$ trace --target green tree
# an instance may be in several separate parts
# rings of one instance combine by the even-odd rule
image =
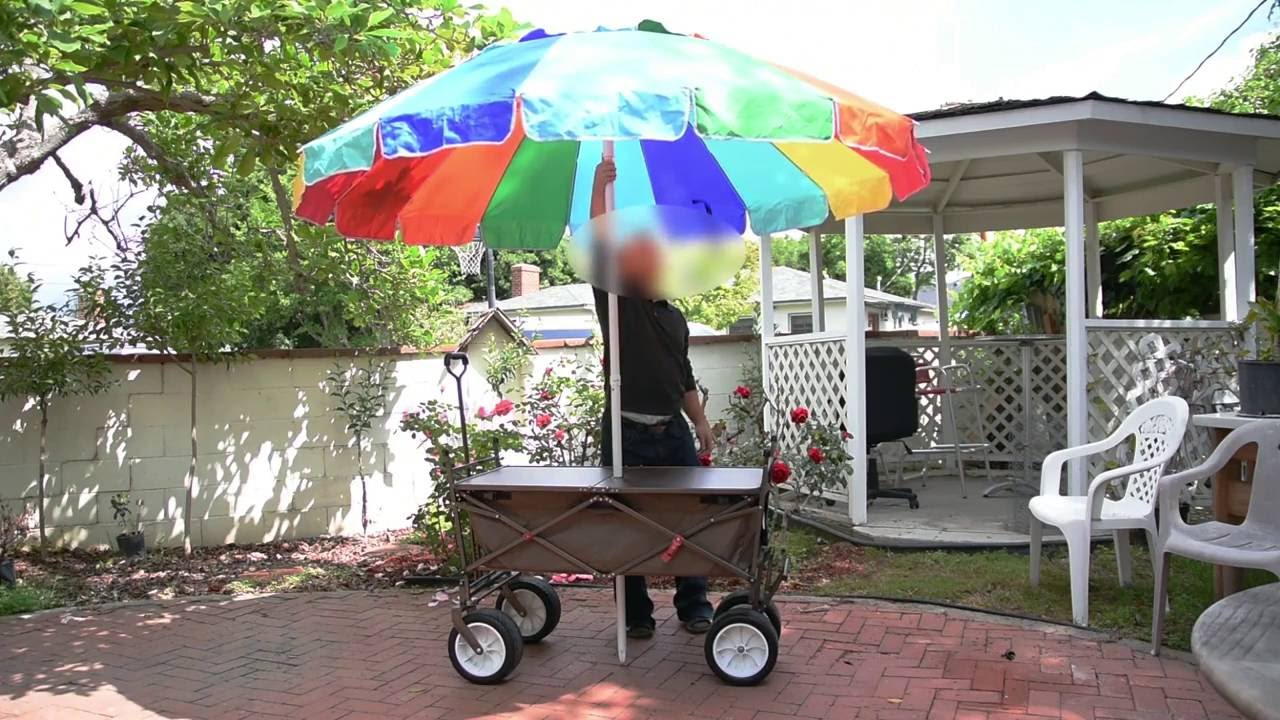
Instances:
[[[191,551],[192,496],[197,480],[198,435],[197,428],[199,362],[227,360],[229,354],[243,349],[251,327],[263,313],[262,289],[258,282],[259,256],[245,249],[212,201],[178,195],[168,199],[173,210],[154,220],[143,233],[144,253],[124,252],[102,275],[102,281],[92,292],[100,299],[98,312],[118,343],[144,347],[160,353],[189,376],[191,460],[184,481],[183,543],[186,553]]]
[[[362,531],[367,533],[368,527],[367,484],[363,461],[363,450],[365,439],[373,426],[373,422],[386,412],[387,395],[392,385],[392,378],[385,363],[376,363],[371,362],[362,367],[354,365],[347,367],[335,364],[326,379],[330,396],[334,398],[335,407],[347,418],[346,428],[355,440],[358,472],[361,485],[361,517]]]
[[[364,109],[372,99],[383,98],[449,66],[485,44],[509,35],[517,27],[507,10],[491,15],[452,0],[293,0],[206,0],[202,2],[158,0],[9,0],[0,4],[0,66],[8,70],[0,79],[0,103],[6,131],[0,139],[0,189],[37,169],[69,141],[94,126],[119,131],[170,171],[172,181],[191,187],[203,182],[154,143],[140,120],[154,114],[187,113],[215,132],[205,132],[195,140],[214,139],[207,149],[218,168],[232,160],[242,168],[261,162],[276,171],[293,164],[300,140],[313,138]]]
[[[449,251],[346,241],[331,230],[292,222],[290,192],[299,146],[375,103],[451,65],[518,28],[506,11],[493,14],[449,0],[300,0],[288,3],[251,0],[170,3],[162,0],[81,0],[73,3],[30,0],[0,4],[0,65],[15,69],[0,80],[0,189],[52,159],[62,169],[83,207],[79,228],[101,226],[123,251],[139,252],[128,232],[113,221],[117,213],[58,160],[57,150],[91,127],[110,128],[133,141],[121,172],[134,186],[158,189],[164,201],[153,206],[154,222],[175,224],[174,213],[205,209],[207,223],[218,223],[222,247],[257,253],[260,310],[247,329],[248,342],[275,346],[432,345],[460,329],[461,317],[443,310],[466,297],[438,267],[437,257]],[[212,213],[211,197],[222,207],[237,206],[238,215]],[[166,242],[169,235],[150,235],[146,242]],[[156,248],[176,259],[190,255]]]
[[[39,452],[36,481],[37,497],[37,519],[41,547],[46,544],[45,501],[48,413],[51,404],[62,398],[100,393],[112,385],[109,366],[100,349],[101,329],[94,312],[96,282],[86,275],[81,275],[78,294],[63,303],[43,304],[34,300],[40,286],[31,275],[24,278],[12,264],[0,265],[0,321],[9,336],[9,348],[0,358],[0,401],[16,398],[26,398],[34,402],[40,413]]]
[[[1061,296],[1065,273],[1065,246],[1061,232],[1055,228],[1024,231],[1004,231],[993,233],[985,240],[978,237],[971,237],[959,252],[962,267],[972,274],[956,294],[951,305],[951,314],[957,326],[976,332],[988,334],[1021,333],[1042,331],[1047,328],[1034,325],[1028,317],[1028,305],[1038,304],[1056,320],[1061,320],[1051,299]],[[1049,329],[1056,327],[1051,321]]]
[[[747,241],[743,265],[730,281],[721,286],[700,294],[680,299],[674,302],[690,321],[702,323],[718,330],[724,330],[740,319],[746,317],[754,317],[758,311],[758,298],[760,287],[759,245],[752,241]]]

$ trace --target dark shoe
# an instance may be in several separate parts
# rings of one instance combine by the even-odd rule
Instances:
[[[655,625],[652,623],[643,623],[629,626],[625,632],[628,638],[642,640],[649,639],[653,637],[655,630]]]
[[[686,631],[694,635],[705,634],[709,629],[712,623],[712,618],[708,617],[697,617],[690,620],[683,622],[683,626]]]

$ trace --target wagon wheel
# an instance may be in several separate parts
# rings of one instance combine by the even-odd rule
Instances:
[[[511,619],[517,627],[524,643],[537,643],[550,634],[558,624],[561,616],[561,604],[555,589],[545,580],[535,577],[521,576],[509,582],[507,587],[517,599],[525,613],[522,615],[500,594],[497,600],[496,607]]]
[[[739,589],[729,593],[720,600],[715,609],[713,619],[718,618],[733,608],[747,606],[750,599],[749,591],[745,589]],[[780,638],[782,630],[782,623],[779,610],[771,600],[766,605],[764,611]]]
[[[715,674],[728,684],[743,686],[759,684],[772,671],[778,656],[778,636],[771,621],[762,613],[745,606],[740,606],[724,612],[713,622],[704,644],[704,655],[709,666]]]
[[[456,671],[465,679],[473,683],[484,685],[499,683],[511,673],[518,664],[522,656],[523,642],[518,628],[512,619],[500,611],[489,609],[480,609],[467,614],[462,620],[475,636],[482,649],[478,654],[460,634],[456,628],[451,631],[448,641],[449,657]]]

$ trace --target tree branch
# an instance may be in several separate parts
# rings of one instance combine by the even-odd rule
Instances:
[[[134,113],[166,111],[193,113],[210,113],[218,106],[218,98],[191,92],[167,94],[147,89],[138,88],[110,92],[71,115],[61,118],[61,122],[47,124],[43,133],[35,128],[33,102],[23,109],[17,121],[20,125],[16,133],[0,142],[0,191],[19,179],[35,172],[56,152],[84,132],[95,126],[101,126]]]
[[[83,205],[85,201],[85,195],[83,183],[77,178],[57,153],[52,153],[51,158],[62,172],[72,188],[74,195],[74,200],[77,205]]]
[[[134,124],[126,118],[121,117],[103,121],[101,125],[111,129],[131,140],[137,147],[157,164],[166,178],[175,185],[194,194],[202,197],[206,194],[203,188],[194,183],[183,167],[172,161],[152,139],[145,129]]]

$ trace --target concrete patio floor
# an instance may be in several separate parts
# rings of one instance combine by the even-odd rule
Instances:
[[[823,527],[860,544],[894,547],[972,548],[983,547],[1025,547],[1029,546],[1027,502],[1032,493],[1020,488],[1015,495],[1007,489],[990,498],[983,497],[982,492],[994,484],[1012,478],[1013,473],[1000,471],[988,478],[975,471],[967,479],[967,497],[962,494],[958,476],[935,473],[906,481],[900,486],[916,491],[920,508],[910,509],[906,500],[890,498],[875,499],[869,506],[867,522],[855,527],[849,524],[847,506],[842,500],[830,505],[811,504],[807,513]],[[1053,543],[1062,541],[1055,528],[1047,527],[1045,541]]]
[[[561,591],[566,613],[557,631],[542,644],[527,646],[520,666],[507,682],[495,687],[469,686],[452,671],[443,644],[450,625],[446,606],[429,607],[431,595],[405,591],[320,593],[130,604],[94,611],[54,611],[33,617],[0,619],[0,718],[300,718],[326,720],[384,717],[407,718],[726,718],[766,720],[800,717],[851,720],[1066,718],[1150,719],[1238,717],[1186,661],[1158,658],[1087,631],[911,605],[792,598],[781,605],[785,626],[778,666],[764,684],[750,689],[722,685],[703,664],[702,641],[679,630],[664,596],[657,638],[633,644],[631,665],[619,667],[613,647],[611,594],[600,589],[568,588]]]

